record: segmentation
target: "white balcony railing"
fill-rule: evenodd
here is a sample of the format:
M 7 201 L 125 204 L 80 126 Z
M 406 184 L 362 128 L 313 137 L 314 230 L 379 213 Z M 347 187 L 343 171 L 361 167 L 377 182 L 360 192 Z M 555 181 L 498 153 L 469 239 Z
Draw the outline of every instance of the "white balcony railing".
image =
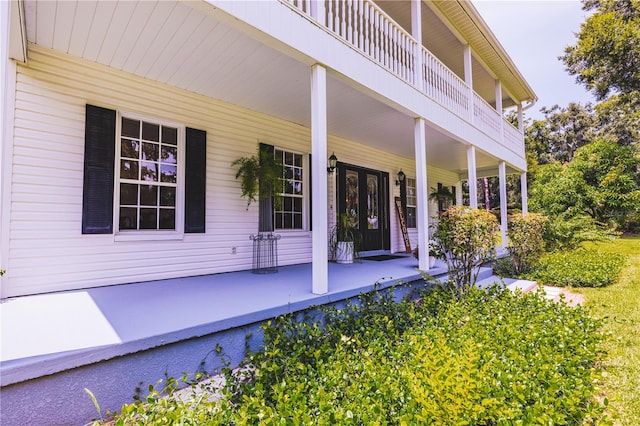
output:
M 488 135 L 496 139 L 500 140 L 501 128 L 501 116 L 495 109 L 476 93 L 474 91 L 473 96 L 474 100 L 473 107 L 474 114 L 473 115 L 473 123 Z
M 326 25 L 331 31 L 402 79 L 412 81 L 414 73 L 414 54 L 417 44 L 407 32 L 399 26 L 378 7 L 372 2 L 365 0 L 326 0 L 325 4 L 326 12 Z
M 504 119 L 502 124 L 503 130 L 503 144 L 509 147 L 514 151 L 519 152 L 523 149 L 524 145 L 523 140 L 523 134 L 509 122 Z
M 429 51 L 423 47 L 422 49 L 423 61 L 422 59 L 423 69 L 424 86 L 419 88 L 430 97 L 457 115 L 467 120 L 470 120 L 469 110 L 470 106 L 469 101 L 469 93 L 471 93 L 470 87 Z
M 284 3 L 292 6 L 297 10 L 323 24 L 327 29 L 353 47 L 408 83 L 415 86 L 432 99 L 458 116 L 470 122 L 486 134 L 509 149 L 520 154 L 524 152 L 523 135 L 501 116 L 495 109 L 476 93 L 459 77 L 423 46 L 418 50 L 417 41 L 371 0 L 325 0 L 321 6 L 322 13 L 312 9 L 319 6 L 315 0 L 280 0 Z M 422 83 L 416 71 L 416 55 L 419 51 L 421 55 L 422 71 Z

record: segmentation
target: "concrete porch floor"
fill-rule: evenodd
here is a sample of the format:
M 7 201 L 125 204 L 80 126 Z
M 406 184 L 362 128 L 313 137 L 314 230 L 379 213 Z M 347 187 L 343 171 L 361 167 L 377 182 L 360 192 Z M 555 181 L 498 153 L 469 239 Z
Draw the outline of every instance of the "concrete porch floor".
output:
M 88 364 L 261 321 L 278 315 L 349 298 L 372 289 L 376 282 L 388 287 L 398 281 L 407 282 L 419 280 L 418 263 L 412 256 L 407 255 L 401 258 L 383 261 L 361 260 L 351 265 L 329 264 L 329 293 L 317 296 L 311 292 L 311 264 L 280 267 L 277 274 L 255 274 L 247 271 L 137 283 L 64 292 L 20 297 L 6 300 L 0 306 L 1 325 L 0 370 L 1 386 L 8 385 Z M 434 276 L 446 273 L 446 268 L 440 262 L 428 272 Z
M 246 349 L 257 350 L 261 342 L 260 322 L 286 313 L 301 311 L 310 307 L 341 302 L 372 290 L 378 282 L 381 289 L 400 283 L 406 284 L 397 294 L 404 294 L 415 286 L 421 286 L 425 283 L 417 269 L 418 263 L 411 255 L 384 261 L 363 260 L 349 265 L 329 263 L 329 293 L 317 296 L 311 292 L 312 264 L 280 267 L 277 274 L 255 274 L 247 271 L 137 283 L 7 299 L 0 304 L 1 335 L 0 358 L 1 397 L 0 402 L 0 424 L 10 426 L 41 424 L 55 425 L 86 424 L 98 415 L 85 389 L 91 389 L 103 410 L 117 410 L 125 403 L 131 402 L 139 387 L 144 397 L 147 386 L 167 377 L 179 377 L 199 371 L 213 372 L 226 365 L 214 348 L 220 346 L 229 365 L 236 366 L 246 354 Z M 441 260 L 427 272 L 437 278 L 446 278 L 447 269 Z M 492 273 L 491 268 L 481 268 L 479 280 L 488 279 Z

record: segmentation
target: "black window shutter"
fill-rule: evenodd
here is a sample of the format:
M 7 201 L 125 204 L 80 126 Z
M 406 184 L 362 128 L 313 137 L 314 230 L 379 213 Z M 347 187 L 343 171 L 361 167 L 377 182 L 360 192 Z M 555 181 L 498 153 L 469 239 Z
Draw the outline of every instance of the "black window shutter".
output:
M 116 111 L 86 104 L 83 193 L 82 234 L 113 234 L 114 171 L 116 115 Z
M 185 233 L 205 233 L 206 192 L 206 131 L 189 128 L 186 128 L 185 169 Z
M 259 232 L 274 232 L 274 208 L 273 197 L 269 194 L 265 194 L 260 190 L 259 197 Z M 263 143 L 259 144 L 260 157 L 265 153 L 273 157 L 275 154 L 275 150 L 274 146 Z
M 438 201 L 438 212 L 443 212 L 444 210 L 444 204 L 442 200 L 442 199 L 439 198 Z M 440 193 L 443 187 L 442 183 L 438 182 L 437 184 L 437 188 L 439 194 Z
M 407 186 L 406 177 L 404 180 L 400 181 L 400 196 L 402 208 L 404 212 L 406 218 L 408 217 L 407 210 Z
M 457 199 L 456 190 L 456 186 L 454 185 L 455 186 L 451 186 L 453 199 L 452 203 L 453 205 L 457 205 Z

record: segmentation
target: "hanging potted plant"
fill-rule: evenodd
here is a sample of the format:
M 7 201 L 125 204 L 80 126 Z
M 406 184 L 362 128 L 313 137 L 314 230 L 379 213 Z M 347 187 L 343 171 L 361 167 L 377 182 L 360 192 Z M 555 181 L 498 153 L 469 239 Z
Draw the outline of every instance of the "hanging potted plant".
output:
M 281 198 L 275 196 L 283 186 L 284 167 L 280 161 L 274 156 L 273 148 L 264 144 L 260 144 L 257 153 L 250 157 L 242 157 L 233 161 L 231 165 L 238 168 L 235 177 L 240 180 L 241 192 L 241 197 L 246 198 L 247 202 L 247 211 L 251 203 L 258 201 L 260 205 L 259 232 L 273 232 L 273 210 L 279 208 L 281 202 Z
M 330 232 L 330 248 L 332 257 L 336 262 L 345 264 L 352 263 L 357 256 L 360 246 L 361 239 L 359 230 L 347 214 L 342 213 L 338 218 L 337 222 Z

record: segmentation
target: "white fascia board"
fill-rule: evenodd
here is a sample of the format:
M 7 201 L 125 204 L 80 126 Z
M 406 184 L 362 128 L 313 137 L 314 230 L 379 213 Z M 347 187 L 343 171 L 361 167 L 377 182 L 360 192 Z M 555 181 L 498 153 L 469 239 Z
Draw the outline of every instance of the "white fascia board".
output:
M 10 6 L 9 24 L 4 28 L 9 28 L 8 41 L 8 57 L 17 61 L 23 62 L 27 62 L 27 44 L 26 25 L 24 8 L 24 4 L 23 0 L 12 0 L 9 2 Z

